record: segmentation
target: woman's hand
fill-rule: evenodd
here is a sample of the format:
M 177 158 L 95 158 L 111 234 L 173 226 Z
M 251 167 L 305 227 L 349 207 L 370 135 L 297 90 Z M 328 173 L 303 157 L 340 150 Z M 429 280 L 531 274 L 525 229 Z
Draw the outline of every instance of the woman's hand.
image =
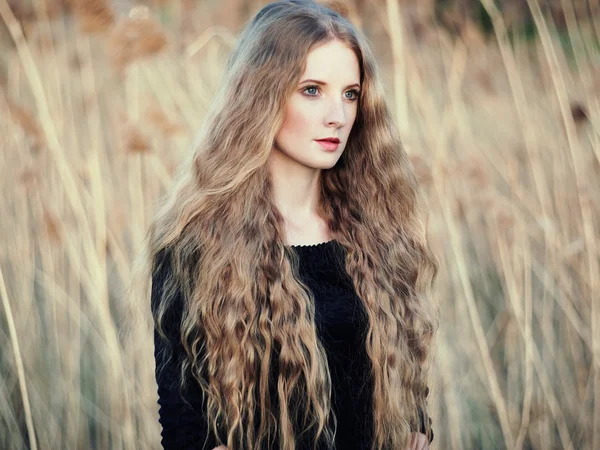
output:
M 225 445 L 221 445 L 217 447 L 212 450 L 228 450 L 226 446 Z
M 409 450 L 429 450 L 429 441 L 426 435 L 422 433 L 411 432 L 411 438 Z

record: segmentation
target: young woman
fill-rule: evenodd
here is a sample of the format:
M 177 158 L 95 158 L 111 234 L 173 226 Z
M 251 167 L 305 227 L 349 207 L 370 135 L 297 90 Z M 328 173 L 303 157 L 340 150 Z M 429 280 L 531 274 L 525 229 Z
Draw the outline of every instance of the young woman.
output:
M 183 164 L 149 231 L 148 253 L 152 266 L 152 310 L 155 327 L 156 376 L 163 448 L 170 449 L 389 449 L 426 449 L 433 436 L 426 411 L 427 373 L 431 342 L 439 320 L 426 294 L 436 277 L 437 263 L 427 245 L 423 204 L 412 167 L 404 151 L 386 101 L 374 58 L 363 36 L 341 15 L 310 0 L 277 1 L 264 7 L 243 31 L 226 67 L 225 80 L 187 162 Z

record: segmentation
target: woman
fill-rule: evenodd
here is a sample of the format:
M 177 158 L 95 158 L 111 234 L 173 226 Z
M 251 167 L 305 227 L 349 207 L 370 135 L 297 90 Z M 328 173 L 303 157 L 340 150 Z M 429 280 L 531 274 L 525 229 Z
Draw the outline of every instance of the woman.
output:
M 374 58 L 363 36 L 338 13 L 310 1 L 278 1 L 265 6 L 246 27 L 228 61 L 224 82 L 189 158 L 150 228 L 148 250 L 152 266 L 152 309 L 155 326 L 156 377 L 163 448 L 192 449 L 426 449 L 433 436 L 426 413 L 428 355 L 437 320 L 425 294 L 436 276 L 437 264 L 428 247 L 418 185 L 387 106 Z

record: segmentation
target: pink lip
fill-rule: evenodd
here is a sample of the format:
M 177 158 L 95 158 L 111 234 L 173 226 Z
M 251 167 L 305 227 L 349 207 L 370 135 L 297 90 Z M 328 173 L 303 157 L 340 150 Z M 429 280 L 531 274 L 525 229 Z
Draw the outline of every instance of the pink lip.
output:
M 337 142 L 334 140 L 324 139 L 322 140 L 316 140 L 324 149 L 331 152 L 331 151 L 335 151 L 338 147 L 340 143 L 338 138 Z

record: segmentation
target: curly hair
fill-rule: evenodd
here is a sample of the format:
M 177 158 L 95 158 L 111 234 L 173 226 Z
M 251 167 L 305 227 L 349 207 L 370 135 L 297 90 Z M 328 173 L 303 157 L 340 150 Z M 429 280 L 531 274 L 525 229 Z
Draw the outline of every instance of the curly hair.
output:
M 386 101 L 378 69 L 366 38 L 338 12 L 312 1 L 296 0 L 269 3 L 247 24 L 227 62 L 223 85 L 217 94 L 188 157 L 178 169 L 171 189 L 163 198 L 149 230 L 143 257 L 154 270 L 159 253 L 168 249 L 173 269 L 165 281 L 164 295 L 152 316 L 163 339 L 163 319 L 174 305 L 176 289 L 181 289 L 185 299 L 180 333 L 187 356 L 181 371 L 181 389 L 188 382 L 198 382 L 207 400 L 207 417 L 216 436 L 223 426 L 228 449 L 260 448 L 267 437 L 278 433 L 282 450 L 295 450 L 295 418 L 333 445 L 335 419 L 331 404 L 331 380 L 325 352 L 316 334 L 314 296 L 298 277 L 298 255 L 284 243 L 284 219 L 273 200 L 268 164 L 276 135 L 283 122 L 287 100 L 297 86 L 311 48 L 338 39 L 354 51 L 359 62 L 362 88 L 356 120 L 344 151 L 334 168 L 321 171 L 319 215 L 327 222 L 331 234 L 346 250 L 345 268 L 369 318 L 366 348 L 372 367 L 373 450 L 406 448 L 419 407 L 425 410 L 428 357 L 438 320 L 428 296 L 439 266 L 427 243 L 425 202 Z M 269 392 L 275 387 L 280 406 L 273 412 Z M 279 372 L 275 379 L 269 376 L 273 364 Z

